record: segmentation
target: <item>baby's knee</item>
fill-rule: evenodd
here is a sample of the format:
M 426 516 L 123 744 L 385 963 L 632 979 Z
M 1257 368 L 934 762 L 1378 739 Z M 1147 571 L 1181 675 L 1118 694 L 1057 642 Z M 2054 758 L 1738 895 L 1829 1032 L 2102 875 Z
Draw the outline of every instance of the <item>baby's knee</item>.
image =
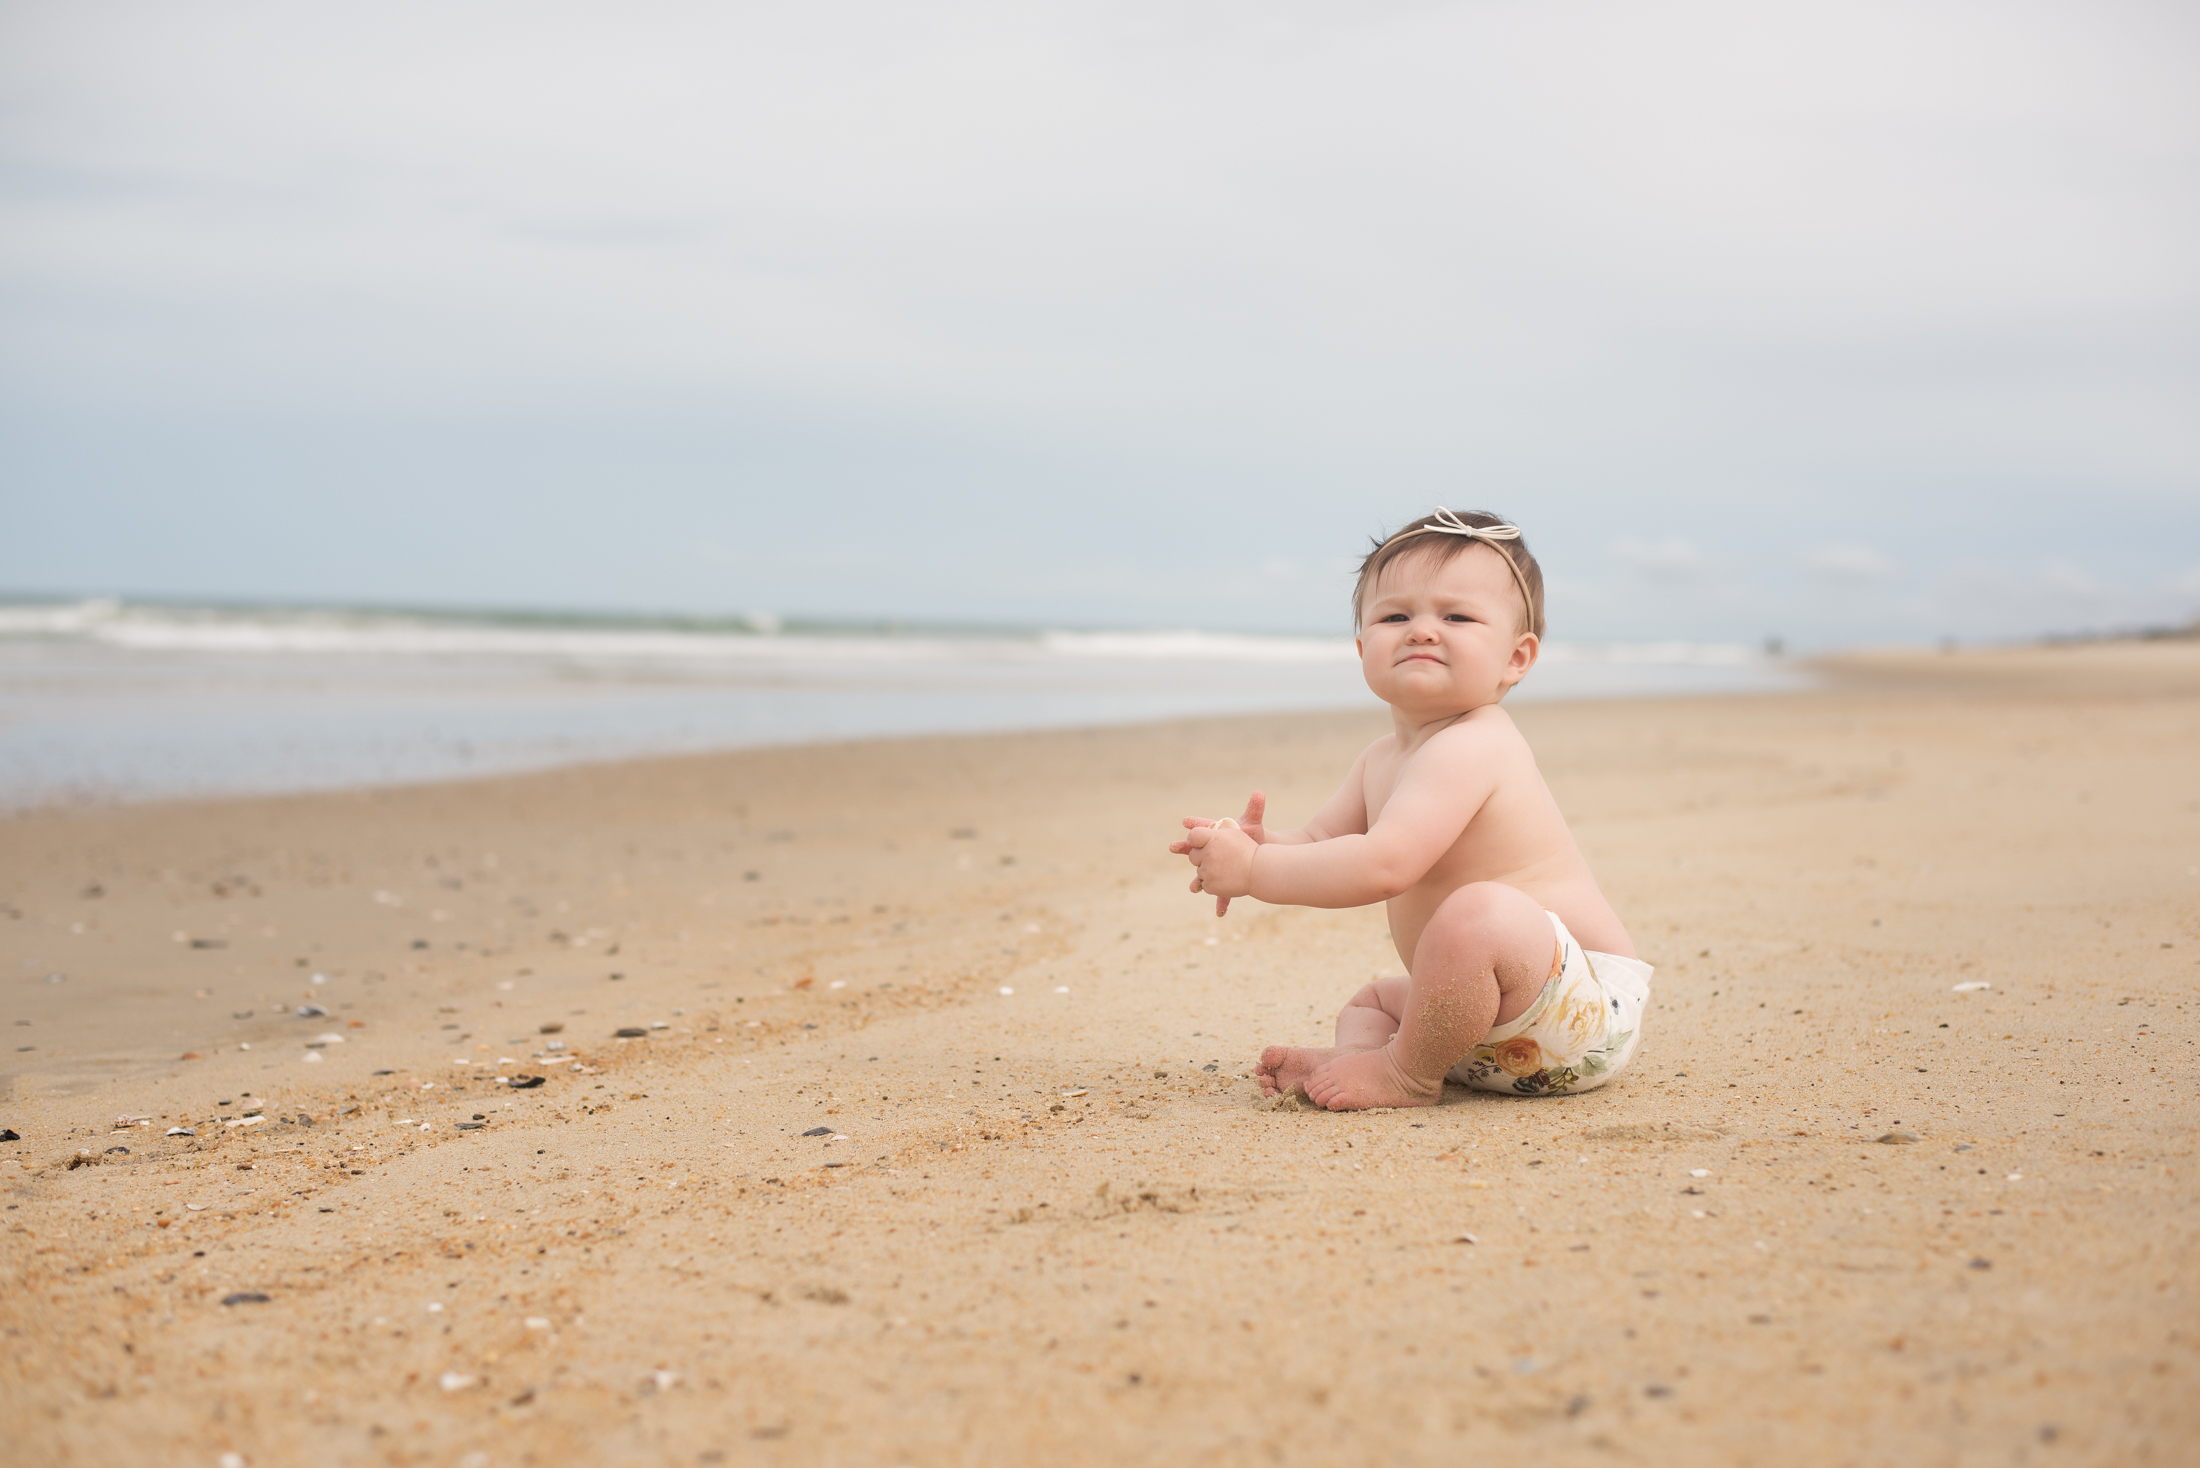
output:
M 1517 888 L 1501 882 L 1483 881 L 1466 884 L 1453 891 L 1440 905 L 1432 920 L 1449 926 L 1474 927 L 1523 921 L 1529 918 L 1544 922 L 1541 908 L 1531 896 Z

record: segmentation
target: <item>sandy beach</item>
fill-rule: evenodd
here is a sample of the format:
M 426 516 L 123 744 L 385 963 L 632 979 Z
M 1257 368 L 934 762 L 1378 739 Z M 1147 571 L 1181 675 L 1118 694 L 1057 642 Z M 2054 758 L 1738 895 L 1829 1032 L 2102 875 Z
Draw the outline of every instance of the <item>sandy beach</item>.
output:
M 1516 713 L 1600 878 L 1658 975 L 1642 1056 L 1619 1082 L 1575 1098 L 1517 1100 L 1453 1090 L 1436 1110 L 1335 1115 L 1262 1102 L 1249 1070 L 1263 1042 L 1318 1042 L 1355 986 L 1396 968 L 1379 912 L 1238 907 L 1218 922 L 1165 849 L 1179 815 L 1234 813 L 1256 784 L 1284 823 L 1308 813 L 1382 724 L 1376 712 L 1208 719 L 1110 730 L 891 741 L 645 761 L 459 784 L 252 800 L 28 811 L 0 821 L 0 950 L 7 978 L 0 1153 L 0 1413 L 18 1463 L 771 1464 L 1534 1462 L 2125 1464 L 2190 1462 L 2200 1415 L 2200 1272 L 2194 1127 L 2200 1103 L 2200 645 L 2165 643 L 1841 659 L 1813 693 L 1522 706 Z

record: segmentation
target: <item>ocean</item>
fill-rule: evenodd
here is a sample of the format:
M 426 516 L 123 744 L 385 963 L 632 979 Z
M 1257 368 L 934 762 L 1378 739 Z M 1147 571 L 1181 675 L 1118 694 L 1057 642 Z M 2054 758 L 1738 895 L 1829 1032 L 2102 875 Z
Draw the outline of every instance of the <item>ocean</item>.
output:
M 258 793 L 429 781 L 664 753 L 905 735 L 1118 724 L 1192 715 L 1372 706 L 1348 638 L 1269 636 L 1207 631 L 997 629 L 515 613 L 495 614 L 329 607 L 247 607 L 94 600 L 0 604 L 0 807 Z M 1555 642 L 1509 701 L 1765 691 L 1806 686 L 1804 672 L 1745 644 Z

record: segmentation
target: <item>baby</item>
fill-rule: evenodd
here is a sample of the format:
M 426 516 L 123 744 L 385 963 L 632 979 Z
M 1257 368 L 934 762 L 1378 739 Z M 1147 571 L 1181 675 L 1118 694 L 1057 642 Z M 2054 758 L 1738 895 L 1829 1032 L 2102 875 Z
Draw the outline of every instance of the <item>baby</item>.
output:
M 1651 973 L 1597 884 L 1501 698 L 1535 665 L 1544 628 L 1542 574 L 1516 528 L 1489 514 L 1436 511 L 1382 542 L 1363 559 L 1355 592 L 1358 646 L 1368 687 L 1391 708 L 1393 731 L 1363 751 L 1340 789 L 1302 830 L 1266 829 L 1264 795 L 1253 793 L 1241 821 L 1187 818 L 1188 837 L 1171 845 L 1197 868 L 1190 890 L 1214 896 L 1220 916 L 1234 897 L 1330 908 L 1386 902 L 1391 936 L 1408 973 L 1365 985 L 1337 1017 L 1334 1048 L 1267 1047 L 1256 1071 L 1265 1094 L 1300 1092 L 1330 1110 L 1436 1105 L 1447 1077 L 1466 1086 L 1530 1096 L 1580 1091 L 1612 1079 L 1634 1054 Z

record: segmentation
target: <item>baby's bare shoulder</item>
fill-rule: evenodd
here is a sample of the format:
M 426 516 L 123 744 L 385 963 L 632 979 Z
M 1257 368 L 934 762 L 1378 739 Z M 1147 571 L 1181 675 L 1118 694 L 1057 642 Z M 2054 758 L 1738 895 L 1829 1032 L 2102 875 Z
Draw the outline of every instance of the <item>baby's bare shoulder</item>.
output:
M 1488 760 L 1494 757 L 1516 755 L 1533 757 L 1526 740 L 1508 714 L 1496 705 L 1489 705 L 1474 710 L 1429 740 L 1422 752 L 1447 761 L 1458 759 Z

